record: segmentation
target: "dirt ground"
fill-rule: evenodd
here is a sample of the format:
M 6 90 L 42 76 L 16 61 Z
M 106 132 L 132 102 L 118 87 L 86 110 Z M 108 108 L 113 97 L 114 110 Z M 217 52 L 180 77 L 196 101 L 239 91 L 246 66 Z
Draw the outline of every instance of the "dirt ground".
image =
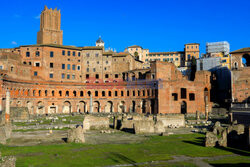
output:
M 14 132 L 13 131 L 12 136 L 8 141 L 8 145 L 15 146 L 27 146 L 43 144 L 56 144 L 65 143 L 67 136 L 67 131 L 69 130 L 53 130 L 51 134 L 49 130 L 35 130 L 37 131 L 18 132 Z M 117 144 L 124 144 L 140 142 L 144 140 L 147 140 L 149 135 L 137 135 L 129 133 L 111 129 L 110 130 L 110 131 L 114 133 L 103 133 L 99 130 L 92 131 L 88 131 L 84 133 L 86 143 L 91 144 L 110 144 L 108 143 Z M 166 133 L 175 134 L 185 134 L 192 133 L 190 128 L 180 128 L 176 129 L 170 129 L 166 131 Z

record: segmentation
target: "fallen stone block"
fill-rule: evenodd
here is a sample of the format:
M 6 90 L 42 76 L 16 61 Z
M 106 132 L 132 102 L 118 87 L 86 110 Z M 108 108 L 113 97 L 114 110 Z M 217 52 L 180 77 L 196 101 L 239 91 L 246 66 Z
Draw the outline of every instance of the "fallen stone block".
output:
M 82 126 L 78 126 L 77 128 L 70 129 L 68 132 L 67 142 L 70 143 L 72 142 L 77 143 L 85 143 L 84 133 L 83 135 L 84 130 L 83 130 Z

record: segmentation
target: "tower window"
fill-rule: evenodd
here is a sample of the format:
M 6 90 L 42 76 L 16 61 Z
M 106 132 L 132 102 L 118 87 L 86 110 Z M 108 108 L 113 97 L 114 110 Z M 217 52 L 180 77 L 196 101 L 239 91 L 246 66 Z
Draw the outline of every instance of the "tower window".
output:
M 50 57 L 54 57 L 54 52 L 52 50 L 50 53 Z
M 30 57 L 30 52 L 26 52 L 26 57 Z
M 78 65 L 77 68 L 78 72 L 79 71 L 81 66 Z
M 50 68 L 53 68 L 53 63 L 50 63 Z

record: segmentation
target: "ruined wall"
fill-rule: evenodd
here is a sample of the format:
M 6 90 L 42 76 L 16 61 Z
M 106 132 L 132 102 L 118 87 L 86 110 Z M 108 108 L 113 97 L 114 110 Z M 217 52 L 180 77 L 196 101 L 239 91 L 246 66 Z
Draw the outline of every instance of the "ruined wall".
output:
M 246 101 L 250 102 L 250 67 L 245 67 L 238 70 L 234 70 L 230 73 L 232 73 L 232 98 L 233 102 L 246 102 Z

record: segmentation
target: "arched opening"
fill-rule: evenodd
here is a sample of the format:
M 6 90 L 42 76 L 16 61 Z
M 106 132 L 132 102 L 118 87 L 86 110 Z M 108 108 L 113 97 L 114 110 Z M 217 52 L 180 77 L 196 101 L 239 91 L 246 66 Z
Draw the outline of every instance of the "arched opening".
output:
M 208 89 L 206 87 L 204 90 L 204 98 L 205 102 L 208 102 L 208 97 L 209 93 L 208 95 Z
M 249 67 L 250 65 L 250 55 L 248 54 L 244 54 L 242 57 L 242 67 Z
M 112 101 L 108 101 L 105 106 L 104 112 L 107 113 L 112 113 L 113 111 L 113 105 Z
M 133 101 L 132 102 L 131 112 L 134 113 L 135 111 L 135 107 L 136 103 L 137 102 Z
M 236 62 L 234 62 L 233 68 L 237 70 L 238 68 L 238 63 Z
M 142 113 L 146 113 L 146 101 L 144 100 L 143 99 L 141 103 Z
M 45 114 L 45 108 L 42 102 L 40 100 L 37 104 L 37 114 Z
M 69 95 L 69 91 L 66 91 L 65 94 L 66 97 L 70 96 Z
M 69 101 L 65 101 L 63 104 L 63 109 L 62 113 L 71 113 L 71 103 Z
M 28 101 L 27 100 L 26 106 L 28 109 L 29 114 L 33 114 L 33 107 L 32 102 Z
M 96 113 L 100 112 L 100 105 L 99 101 L 94 101 L 93 106 L 93 112 L 97 112 Z
M 80 101 L 78 107 L 78 112 L 81 113 L 86 113 L 86 102 L 82 101 Z
M 123 102 L 122 100 L 119 104 L 118 102 L 118 113 L 125 113 L 125 108 L 126 110 L 125 104 L 124 100 Z
M 74 98 L 75 97 L 77 96 L 77 92 L 75 91 L 73 91 Z
M 185 101 L 182 101 L 181 104 L 181 114 L 186 114 L 187 112 L 187 105 Z

